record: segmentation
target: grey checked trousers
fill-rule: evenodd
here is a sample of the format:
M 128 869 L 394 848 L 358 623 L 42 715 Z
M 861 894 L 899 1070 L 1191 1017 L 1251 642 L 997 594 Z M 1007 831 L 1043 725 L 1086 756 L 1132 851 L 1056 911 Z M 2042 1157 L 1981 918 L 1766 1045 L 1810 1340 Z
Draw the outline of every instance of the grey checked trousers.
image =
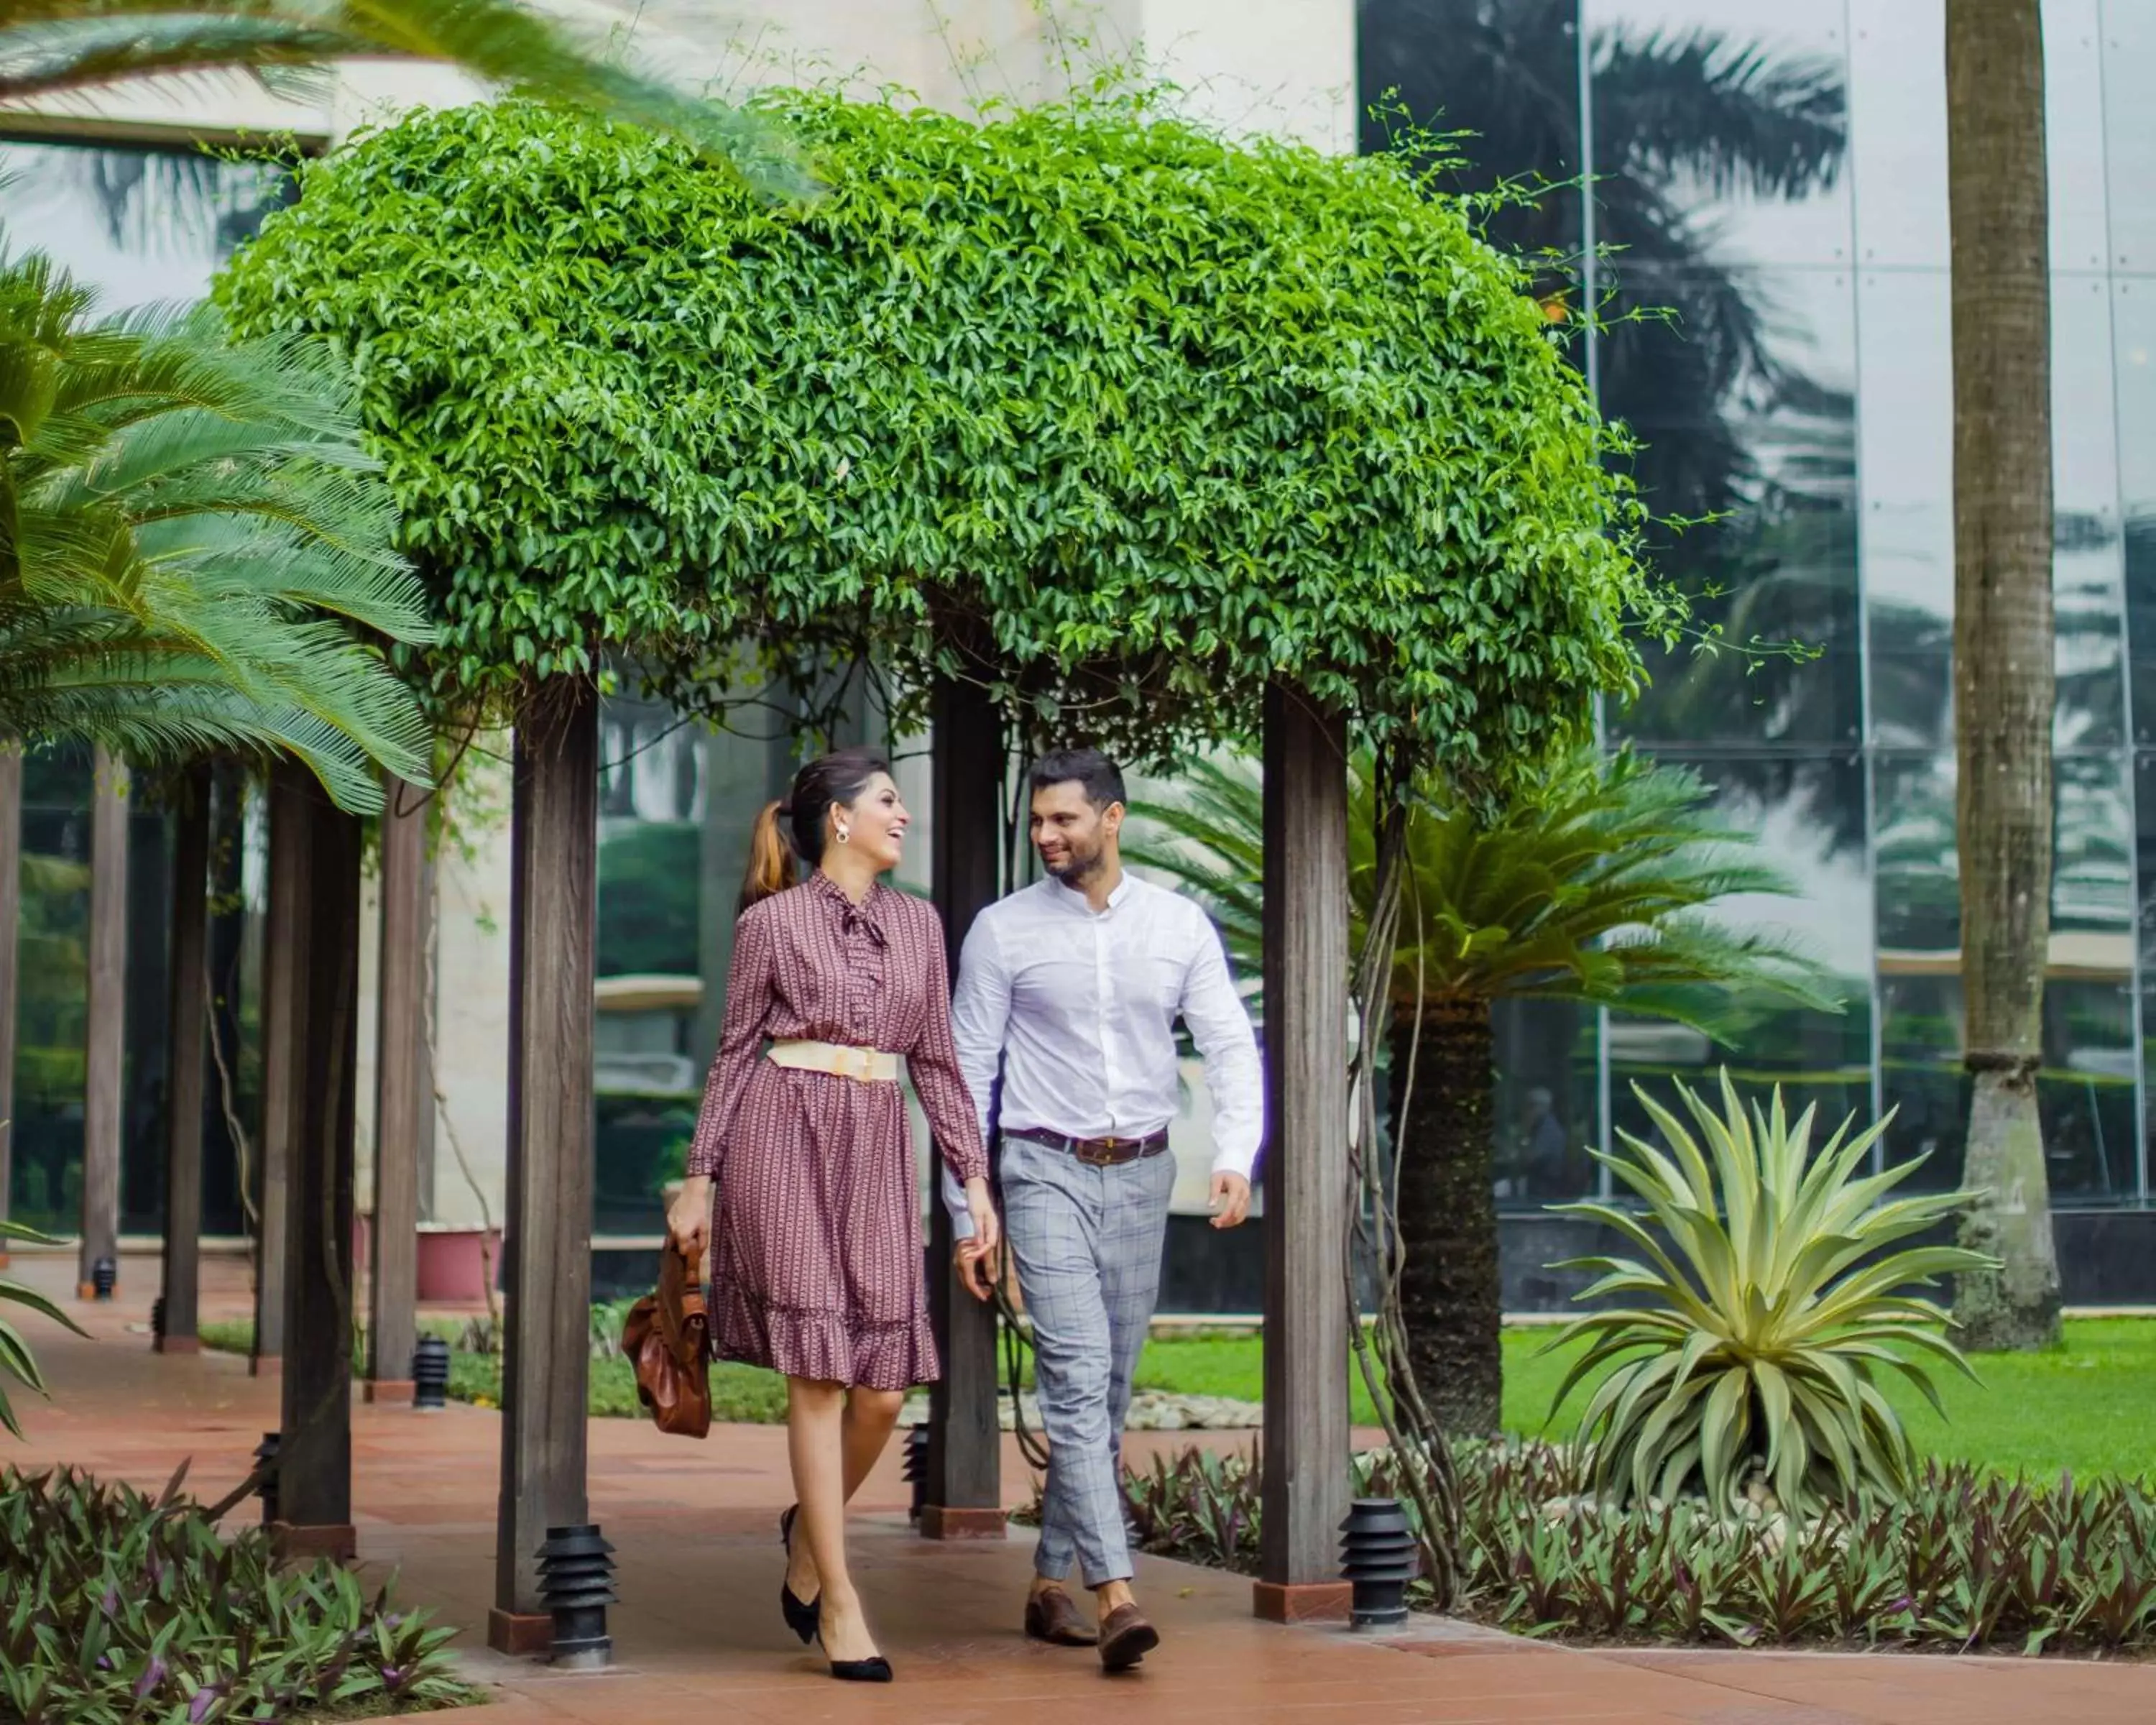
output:
M 1006 1233 L 1032 1328 L 1037 1394 L 1050 1454 L 1036 1573 L 1058 1581 L 1068 1576 L 1075 1557 L 1087 1588 L 1132 1576 L 1121 1483 L 1120 1444 L 1134 1375 L 1159 1291 L 1168 1205 L 1176 1173 L 1175 1159 L 1167 1153 L 1116 1166 L 1090 1165 L 1062 1151 L 1008 1137 L 1001 1142 L 999 1171 Z

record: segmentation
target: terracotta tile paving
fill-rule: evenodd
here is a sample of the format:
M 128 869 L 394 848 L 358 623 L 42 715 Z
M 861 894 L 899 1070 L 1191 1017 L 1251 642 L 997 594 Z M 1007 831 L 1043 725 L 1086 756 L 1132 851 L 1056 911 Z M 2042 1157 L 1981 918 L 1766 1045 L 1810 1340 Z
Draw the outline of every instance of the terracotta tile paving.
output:
M 1138 1585 L 1165 1642 L 1138 1674 L 1106 1681 L 1089 1653 L 1038 1648 L 1015 1632 L 1029 1556 L 1026 1542 L 938 1547 L 911 1535 L 896 1448 L 861 1495 L 856 1544 L 860 1582 L 900 1681 L 866 1690 L 831 1683 L 778 1622 L 776 1514 L 787 1500 L 783 1431 L 728 1426 L 694 1447 L 629 1421 L 599 1420 L 591 1427 L 592 1512 L 619 1548 L 621 1603 L 611 1615 L 619 1664 L 605 1674 L 571 1675 L 475 1651 L 465 1656 L 472 1677 L 496 1687 L 497 1703 L 454 1716 L 473 1725 L 672 1722 L 971 1725 L 1279 1721 L 1317 1725 L 1471 1725 L 1505 1720 L 1567 1725 L 2025 1725 L 2046 1720 L 2156 1725 L 2156 1665 L 1562 1649 L 1435 1621 L 1383 1645 L 1334 1630 L 1273 1628 L 1252 1620 L 1246 1580 L 1147 1558 Z M 63 1461 L 152 1485 L 190 1456 L 196 1490 L 218 1496 L 247 1471 L 253 1446 L 277 1419 L 275 1383 L 251 1379 L 237 1358 L 152 1356 L 143 1330 L 152 1274 L 131 1260 L 126 1297 L 83 1314 L 97 1340 L 83 1343 L 31 1323 L 56 1401 L 22 1404 L 28 1440 L 0 1456 L 31 1466 Z M 498 1416 L 462 1406 L 434 1415 L 355 1405 L 356 1521 L 369 1572 L 398 1571 L 400 1594 L 470 1630 L 482 1624 L 491 1595 Z M 241 1266 L 208 1266 L 205 1316 L 244 1312 Z M 67 1261 L 17 1257 L 15 1273 L 57 1292 L 72 1278 Z M 1014 1451 L 1004 1469 L 1009 1498 L 1027 1495 L 1026 1473 Z M 1186 1445 L 1194 1435 L 1162 1434 L 1133 1448 Z

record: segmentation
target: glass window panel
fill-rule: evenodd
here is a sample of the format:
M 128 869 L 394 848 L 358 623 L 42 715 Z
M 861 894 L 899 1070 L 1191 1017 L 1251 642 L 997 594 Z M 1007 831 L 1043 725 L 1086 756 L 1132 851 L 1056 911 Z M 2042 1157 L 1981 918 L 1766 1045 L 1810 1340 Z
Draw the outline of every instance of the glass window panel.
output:
M 1582 0 L 1594 69 L 1594 148 L 1599 235 L 1635 255 L 1691 264 L 1741 261 L 1821 264 L 1848 262 L 1851 244 L 1845 0 Z
M 2040 1090 L 2055 1193 L 2095 1202 L 2114 1199 L 2136 1179 L 2133 1040 L 2132 814 L 2118 758 L 2109 755 L 2063 756 L 2055 762 L 2055 860 Z M 1880 755 L 1875 764 L 1882 1095 L 1899 1111 L 1887 1137 L 1889 1158 L 1933 1157 L 1917 1181 L 1928 1190 L 1958 1183 L 1969 1090 L 1961 1064 L 1963 1029 L 1953 755 Z
M 1465 131 L 1458 188 L 1479 192 L 1502 181 L 1569 182 L 1582 175 L 1577 34 L 1573 8 L 1542 0 L 1395 0 L 1395 3 L 1362 6 L 1358 15 L 1358 81 L 1364 114 L 1360 145 L 1366 151 L 1383 150 L 1397 133 L 1402 119 L 1444 132 Z M 1538 208 L 1510 208 L 1496 213 L 1491 229 L 1498 242 L 1530 255 L 1548 252 L 1575 262 L 1582 249 L 1582 203 L 1578 192 L 1567 189 L 1542 198 Z
M 2130 645 L 2135 737 L 2139 742 L 2156 742 L 2156 280 L 2119 279 L 2113 283 L 2112 312 L 2119 494 L 2123 525 L 2123 558 Z
M 229 162 L 194 151 L 43 141 L 0 141 L 0 214 L 15 245 L 47 251 L 98 294 L 100 309 L 108 312 L 158 301 L 202 298 L 215 270 L 292 192 L 292 177 L 276 165 Z
M 1944 0 L 1851 0 L 1850 151 L 1858 258 L 1866 265 L 1944 267 L 1949 260 L 1943 32 Z
M 1952 746 L 1951 639 L 1953 608 L 1952 367 L 1948 278 L 1935 271 L 1867 271 L 1859 279 L 1858 315 L 1864 586 L 1871 662 L 1872 737 L 1883 747 Z M 2054 280 L 2055 584 L 2058 689 L 2055 746 L 2062 749 L 2118 747 L 2125 734 L 2120 660 L 2121 572 L 2117 522 L 2118 465 L 2112 406 L 2112 347 L 2108 287 L 2101 280 L 2062 275 Z
M 2123 666 L 2123 571 L 2118 521 L 2118 472 L 2109 285 L 2102 279 L 2062 275 L 2053 279 L 2054 596 L 2057 688 L 2054 746 L 2061 749 L 2118 747 L 2126 736 Z
M 1793 1106 L 1818 1102 L 1821 1114 L 1836 1122 L 1852 1111 L 1869 1117 L 1872 895 L 1865 859 L 1863 763 L 1859 755 L 1689 757 L 1658 751 L 1658 759 L 1691 767 L 1715 788 L 1717 805 L 1734 826 L 1757 835 L 1762 854 L 1783 867 L 1796 890 L 1794 896 L 1745 896 L 1722 901 L 1714 914 L 1730 926 L 1771 931 L 1795 939 L 1829 969 L 1845 1007 L 1840 1014 L 1797 1009 L 1771 998 L 1734 998 L 1723 1046 L 1696 1031 L 1659 1021 L 1613 1015 L 1610 1035 L 1613 1125 L 1652 1139 L 1651 1127 L 1630 1089 L 1635 1081 L 1666 1100 L 1671 1080 L 1708 1085 L 1724 1063 L 1742 1086 L 1781 1085 Z
M 87 750 L 66 748 L 33 751 L 23 762 L 22 898 L 18 923 L 18 986 L 11 1194 L 14 1219 L 46 1231 L 72 1232 L 80 1219 L 86 1004 L 90 764 Z
M 1949 281 L 1944 271 L 1865 271 L 1858 283 L 1859 426 L 1863 501 L 1863 582 L 1871 661 L 1871 731 L 1874 741 L 1890 746 L 1935 746 L 1950 741 L 1953 568 L 1952 477 L 1952 367 Z
M 2051 262 L 2055 270 L 2102 270 L 2108 254 L 2105 155 L 2105 94 L 2098 0 L 2043 0 L 2042 17 Z
M 2116 268 L 2144 273 L 2156 271 L 2156 9 L 2143 0 L 2105 0 L 2102 7 L 2105 148 L 2112 259 Z
M 1768 271 L 1739 280 L 1638 271 L 1624 295 L 1633 305 L 1671 308 L 1672 320 L 1646 319 L 1614 329 L 1601 346 L 1604 409 L 1631 424 L 1643 442 L 1634 468 L 1647 505 L 1660 516 L 1703 524 L 1661 534 L 1654 552 L 1661 567 L 1696 598 L 1696 624 L 1722 631 L 1717 651 L 1649 652 L 1653 685 L 1619 721 L 1630 734 L 1653 741 L 1830 745 L 1856 741 L 1860 716 L 1856 557 L 1854 284 L 1840 271 Z M 1757 664 L 1728 648 L 1748 642 L 1770 649 Z M 1794 643 L 1814 658 L 1773 650 Z
M 1564 1002 L 1516 999 L 1496 1002 L 1492 1011 L 1496 1076 L 1494 1161 L 1497 1199 L 1502 1208 L 1527 1209 L 1593 1193 L 1599 1172 L 1589 1153 L 1599 1143 L 1597 1033 L 1598 1015 L 1592 1009 Z

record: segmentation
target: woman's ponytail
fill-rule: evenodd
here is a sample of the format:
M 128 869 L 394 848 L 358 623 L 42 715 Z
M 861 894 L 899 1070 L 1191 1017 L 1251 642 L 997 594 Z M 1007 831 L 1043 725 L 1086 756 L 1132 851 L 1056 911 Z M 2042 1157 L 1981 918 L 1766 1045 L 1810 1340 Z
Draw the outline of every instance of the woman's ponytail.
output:
M 737 909 L 742 912 L 760 901 L 783 892 L 797 883 L 796 851 L 778 823 L 786 805 L 775 800 L 762 809 L 752 827 L 748 863 Z

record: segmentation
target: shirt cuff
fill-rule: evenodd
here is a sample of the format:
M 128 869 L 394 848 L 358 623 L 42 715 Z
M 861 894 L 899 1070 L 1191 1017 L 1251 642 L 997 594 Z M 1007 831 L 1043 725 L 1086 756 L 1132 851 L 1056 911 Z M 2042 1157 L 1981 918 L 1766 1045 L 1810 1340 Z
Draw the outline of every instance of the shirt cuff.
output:
M 1255 1150 L 1220 1149 L 1217 1152 L 1209 1171 L 1214 1174 L 1233 1173 L 1249 1182 L 1253 1180 L 1256 1154 Z
M 974 1232 L 973 1219 L 962 1185 L 947 1166 L 940 1170 L 942 1195 L 945 1208 L 951 1219 L 954 1240 L 962 1241 L 973 1239 Z

